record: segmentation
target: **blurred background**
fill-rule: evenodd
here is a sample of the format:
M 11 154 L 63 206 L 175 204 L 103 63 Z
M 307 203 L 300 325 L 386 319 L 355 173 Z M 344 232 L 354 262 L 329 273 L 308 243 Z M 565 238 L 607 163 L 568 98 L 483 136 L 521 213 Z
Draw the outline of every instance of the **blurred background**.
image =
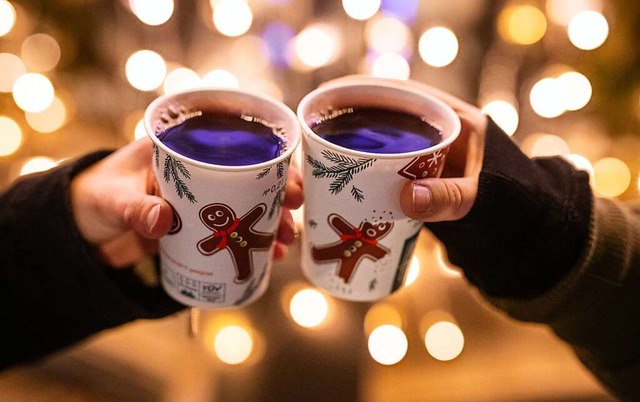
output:
M 482 108 L 531 156 L 561 155 L 591 174 L 594 191 L 603 198 L 636 199 L 640 190 L 640 59 L 640 4 L 634 0 L 245 0 L 0 0 L 0 190 L 24 174 L 51 168 L 62 161 L 101 148 L 115 148 L 144 135 L 141 120 L 145 107 L 160 94 L 197 86 L 240 87 L 271 94 L 294 109 L 303 95 L 328 79 L 354 73 L 421 81 L 436 86 Z M 276 267 L 270 290 L 258 303 L 241 309 L 218 312 L 190 310 L 164 320 L 135 323 L 107 332 L 41 362 L 0 373 L 0 395 L 6 400 L 253 401 L 257 400 L 440 401 L 608 401 L 612 399 L 574 357 L 545 327 L 511 321 L 485 304 L 448 263 L 440 244 L 427 232 L 423 233 L 404 289 L 377 303 L 344 303 L 313 288 L 301 277 L 296 248 Z

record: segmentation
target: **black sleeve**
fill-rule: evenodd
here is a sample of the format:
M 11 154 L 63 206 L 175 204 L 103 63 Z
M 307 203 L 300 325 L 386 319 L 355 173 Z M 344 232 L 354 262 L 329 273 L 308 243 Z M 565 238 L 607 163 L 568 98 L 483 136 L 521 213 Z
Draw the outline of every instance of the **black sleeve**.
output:
M 0 368 L 33 359 L 74 343 L 99 331 L 137 319 L 161 317 L 177 311 L 183 307 L 174 302 L 158 287 L 145 286 L 131 268 L 118 270 L 103 266 L 95 255 L 95 250 L 81 236 L 73 220 L 69 189 L 70 180 L 78 172 L 106 156 L 109 152 L 97 152 L 49 171 L 22 179 L 0 194 L 0 319 L 3 323 L 0 339 Z
M 449 222 L 429 223 L 425 226 L 444 243 L 450 262 L 462 268 L 469 281 L 490 296 L 503 297 L 530 298 L 541 294 L 558 282 L 572 267 L 579 258 L 588 235 L 592 204 L 592 196 L 587 172 L 577 170 L 560 157 L 529 159 L 517 146 L 494 122 L 489 119 L 482 170 L 479 177 L 479 187 L 477 199 L 469 213 L 461 220 Z

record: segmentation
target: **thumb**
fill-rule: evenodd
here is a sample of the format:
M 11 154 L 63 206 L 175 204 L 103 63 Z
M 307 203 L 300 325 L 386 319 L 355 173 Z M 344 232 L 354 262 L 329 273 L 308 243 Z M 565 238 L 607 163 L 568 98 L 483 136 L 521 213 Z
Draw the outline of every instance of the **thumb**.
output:
M 173 214 L 172 207 L 160 197 L 142 194 L 133 198 L 123 200 L 121 209 L 122 213 L 121 217 L 124 225 L 146 238 L 155 239 L 159 238 L 166 234 L 171 228 L 173 220 Z
M 477 194 L 477 179 L 468 177 L 447 179 L 433 178 L 407 182 L 401 192 L 401 208 L 408 217 L 425 222 L 449 221 L 461 219 L 469 212 L 475 201 Z

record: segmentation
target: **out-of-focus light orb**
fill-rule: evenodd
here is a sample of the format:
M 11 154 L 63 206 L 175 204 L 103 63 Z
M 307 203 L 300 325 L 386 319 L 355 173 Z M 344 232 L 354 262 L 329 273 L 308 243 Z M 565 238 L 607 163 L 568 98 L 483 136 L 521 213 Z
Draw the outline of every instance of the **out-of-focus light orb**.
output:
M 299 33 L 294 40 L 294 49 L 296 57 L 306 66 L 312 68 L 318 68 L 326 65 L 332 62 L 337 56 L 339 49 L 339 44 L 336 31 L 331 27 L 326 25 L 318 24 L 316 25 L 308 26 Z
M 602 0 L 546 0 L 546 7 L 547 13 L 552 20 L 556 23 L 564 26 L 568 25 L 572 17 L 579 12 L 587 10 L 602 11 L 603 5 Z
M 348 16 L 356 20 L 366 20 L 374 16 L 378 11 L 381 5 L 381 0 L 342 0 L 343 8 Z
M 411 38 L 411 32 L 408 26 L 396 18 L 381 16 L 368 21 L 365 30 L 365 35 L 368 46 L 376 52 L 381 54 L 388 53 L 400 53 L 410 48 Z
M 571 152 L 569 146 L 564 139 L 556 135 L 550 134 L 542 134 L 536 139 L 531 148 L 530 157 L 542 157 L 567 155 Z
M 464 336 L 460 328 L 454 323 L 447 321 L 441 321 L 430 326 L 425 335 L 424 340 L 426 348 L 429 354 L 436 359 L 442 361 L 449 361 L 454 359 L 460 355 L 464 348 Z
M 46 109 L 37 113 L 26 112 L 25 115 L 26 120 L 29 126 L 40 133 L 51 133 L 61 128 L 65 123 L 67 119 L 67 112 L 66 107 L 60 98 L 56 97 L 55 96 L 50 106 Z
M 403 56 L 393 53 L 388 53 L 386 54 L 378 55 L 374 60 L 371 67 L 371 75 L 377 77 L 405 80 L 409 78 L 411 70 L 408 61 Z
M 413 256 L 406 276 L 404 286 L 408 286 L 414 283 L 415 281 L 418 277 L 420 273 L 420 262 L 417 256 Z
M 173 14 L 174 10 L 174 0 L 129 0 L 130 9 L 140 21 L 147 25 L 154 26 L 158 26 L 163 24 L 169 20 Z
M 592 50 L 601 46 L 607 40 L 609 33 L 609 25 L 605 17 L 600 12 L 589 10 L 579 12 L 570 21 L 568 28 L 568 33 L 571 43 L 578 48 L 584 50 Z
M 129 83 L 135 88 L 142 91 L 152 91 L 159 87 L 163 84 L 167 71 L 167 66 L 165 61 L 161 55 L 151 50 L 141 50 L 132 54 L 128 59 L 125 66 L 126 77 Z
M 364 330 L 366 334 L 370 334 L 375 329 L 383 325 L 392 325 L 401 329 L 404 321 L 400 310 L 389 303 L 385 302 L 377 302 L 367 312 L 364 319 Z
M 19 107 L 26 112 L 38 113 L 43 111 L 49 107 L 52 103 L 55 95 L 54 87 L 49 79 L 43 75 L 38 73 L 27 73 L 18 77 L 15 82 L 12 91 L 14 100 Z
M 592 179 L 594 175 L 594 168 L 590 161 L 585 157 L 581 155 L 577 154 L 570 154 L 566 155 L 562 156 L 577 169 L 582 170 L 587 172 Z
M 213 9 L 213 21 L 216 28 L 223 35 L 231 37 L 236 37 L 244 34 L 250 29 L 253 22 L 253 14 L 251 9 L 245 1 L 241 0 L 220 0 L 215 2 Z
M 509 102 L 502 100 L 492 100 L 482 107 L 482 112 L 486 114 L 492 118 L 498 126 L 499 126 L 510 136 L 514 134 L 518 127 L 519 123 L 519 116 L 516 107 Z
M 206 87 L 236 88 L 238 88 L 239 84 L 237 78 L 230 72 L 226 70 L 222 69 L 214 69 L 205 74 L 202 80 L 202 85 Z
M 629 167 L 622 161 L 616 158 L 609 157 L 597 161 L 594 165 L 594 184 L 596 192 L 605 197 L 613 198 L 625 193 L 631 182 L 631 173 Z
M 194 71 L 185 67 L 178 67 L 167 74 L 164 80 L 163 89 L 164 87 L 164 93 L 173 93 L 184 90 L 196 88 L 201 86 L 201 80 L 198 74 Z
M 371 356 L 375 361 L 383 365 L 392 365 L 401 361 L 406 355 L 408 348 L 408 341 L 404 332 L 399 328 L 393 325 L 383 325 L 374 329 L 369 336 L 368 341 L 368 349 Z
M 134 130 L 134 139 L 137 140 L 145 137 L 148 135 L 145 128 L 143 119 L 140 119 L 136 124 Z
M 49 35 L 42 33 L 36 33 L 26 38 L 21 45 L 21 57 L 26 66 L 30 71 L 37 72 L 45 72 L 53 69 L 59 62 L 61 55 L 61 51 L 60 46 L 56 40 Z
M 45 171 L 57 166 L 57 162 L 50 158 L 42 156 L 34 157 L 27 160 L 22 166 L 20 170 L 20 176 L 21 176 L 33 173 Z
M 567 99 L 567 93 L 564 86 L 559 83 L 555 78 L 543 78 L 534 84 L 530 92 L 530 103 L 535 113 L 542 117 L 548 118 L 552 118 L 560 116 L 566 111 Z
M 289 305 L 289 309 L 292 319 L 299 325 L 306 328 L 311 328 L 316 327 L 325 322 L 327 318 L 329 310 L 329 306 L 326 297 L 316 289 L 307 288 L 299 291 L 293 296 Z
M 5 0 L 0 0 L 0 37 L 4 36 L 12 30 L 15 24 L 16 20 L 16 13 L 14 8 L 12 4 Z
M 0 156 L 7 156 L 12 154 L 18 150 L 22 142 L 22 131 L 19 125 L 11 118 L 4 116 L 0 116 Z
M 452 63 L 457 56 L 459 48 L 458 40 L 455 34 L 450 29 L 443 27 L 434 27 L 427 30 L 420 36 L 419 43 L 419 53 L 424 62 L 433 67 L 443 67 Z
M 12 91 L 14 83 L 18 77 L 26 73 L 26 67 L 21 59 L 17 56 L 11 53 L 0 53 L 0 71 L 3 71 L 0 75 L 0 92 L 8 93 Z
M 230 365 L 237 365 L 247 360 L 250 356 L 253 350 L 253 339 L 250 333 L 243 327 L 235 325 L 229 325 L 220 330 L 215 337 L 214 342 L 214 350 L 217 357 L 223 362 Z
M 541 40 L 545 33 L 547 28 L 547 22 L 544 13 L 536 7 L 529 5 L 512 5 L 505 7 L 500 13 L 497 21 L 499 34 L 508 42 L 521 45 L 531 45 Z
M 574 71 L 570 71 L 562 74 L 556 79 L 560 85 L 564 87 L 567 95 L 566 99 L 567 101 L 565 107 L 568 110 L 573 111 L 578 110 L 586 106 L 591 99 L 592 93 L 592 87 L 590 82 L 587 77 L 580 73 Z

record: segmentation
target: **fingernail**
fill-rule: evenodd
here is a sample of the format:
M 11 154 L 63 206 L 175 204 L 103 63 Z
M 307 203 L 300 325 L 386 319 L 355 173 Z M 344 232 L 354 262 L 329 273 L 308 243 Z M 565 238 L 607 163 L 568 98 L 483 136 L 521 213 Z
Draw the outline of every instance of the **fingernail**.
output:
M 431 205 L 431 200 L 432 196 L 431 191 L 428 187 L 420 185 L 415 184 L 413 185 L 412 200 L 412 208 L 413 212 L 419 213 L 423 213 L 428 211 Z
M 161 206 L 159 204 L 155 206 L 154 206 L 149 212 L 147 216 L 147 227 L 150 233 L 151 232 L 152 232 L 156 225 L 159 218 L 160 210 Z

